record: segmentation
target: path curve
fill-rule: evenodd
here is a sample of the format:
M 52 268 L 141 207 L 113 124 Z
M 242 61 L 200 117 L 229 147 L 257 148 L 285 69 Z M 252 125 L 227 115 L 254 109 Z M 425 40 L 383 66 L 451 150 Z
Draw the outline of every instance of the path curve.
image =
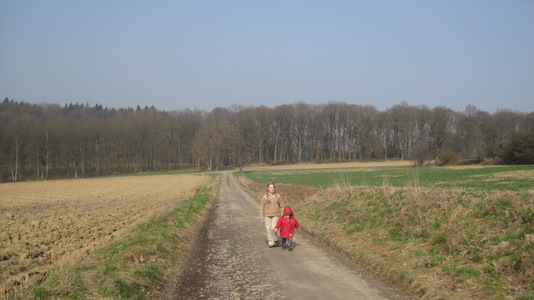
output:
M 187 262 L 177 267 L 176 276 L 169 279 L 159 299 L 340 299 L 408 299 L 393 289 L 374 281 L 364 280 L 351 263 L 340 259 L 329 250 L 316 245 L 313 240 L 301 231 L 297 230 L 294 239 L 295 249 L 290 251 L 267 247 L 265 228 L 259 221 L 259 204 L 238 186 L 231 172 L 223 172 L 217 197 L 200 231 Z

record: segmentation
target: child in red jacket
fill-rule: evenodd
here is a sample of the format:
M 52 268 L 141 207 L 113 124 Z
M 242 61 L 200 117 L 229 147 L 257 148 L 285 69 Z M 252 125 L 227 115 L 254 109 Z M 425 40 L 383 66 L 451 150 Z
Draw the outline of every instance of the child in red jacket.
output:
M 295 228 L 299 228 L 299 224 L 294 216 L 293 212 L 289 206 L 286 206 L 283 211 L 283 215 L 278 221 L 275 227 L 275 232 L 281 230 L 279 234 L 282 239 L 282 250 L 288 249 L 293 251 L 292 238 L 294 235 Z

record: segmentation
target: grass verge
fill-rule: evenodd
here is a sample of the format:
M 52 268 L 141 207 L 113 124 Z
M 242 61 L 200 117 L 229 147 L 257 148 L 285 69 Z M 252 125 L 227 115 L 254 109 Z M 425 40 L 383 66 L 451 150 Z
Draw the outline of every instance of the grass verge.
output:
M 534 223 L 532 219 L 532 207 L 534 203 L 531 194 L 504 192 L 472 195 L 457 191 L 434 191 L 426 189 L 413 190 L 409 188 L 373 187 L 346 187 L 327 189 L 300 203 L 294 210 L 309 232 L 325 240 L 331 245 L 350 254 L 366 264 L 377 273 L 414 291 L 421 297 L 452 299 L 507 299 L 532 299 L 534 295 Z
M 336 185 L 326 189 L 316 189 L 314 194 L 303 197 L 298 196 L 300 192 L 293 192 L 284 181 L 277 181 L 277 189 L 293 208 L 303 229 L 335 248 L 351 255 L 375 274 L 399 285 L 416 294 L 418 298 L 437 299 L 534 299 L 534 193 L 530 188 L 517 191 L 489 191 L 482 188 L 459 188 L 439 189 L 420 187 L 416 180 L 402 188 L 385 184 L 381 186 L 351 185 L 344 180 Z M 245 180 L 246 186 L 263 193 L 264 184 Z M 450 176 L 449 184 L 454 187 L 455 176 Z M 504 180 L 509 182 L 515 179 L 505 175 Z
M 195 224 L 199 221 L 206 205 L 214 196 L 218 175 L 214 175 L 213 179 L 209 185 L 203 188 L 193 197 L 176 203 L 175 207 L 168 212 L 153 216 L 147 222 L 137 225 L 129 230 L 106 246 L 92 251 L 83 259 L 60 265 L 56 265 L 45 281 L 30 289 L 23 298 L 50 299 L 86 299 L 99 298 L 122 299 L 148 299 L 160 288 L 167 271 L 179 258 L 185 248 Z

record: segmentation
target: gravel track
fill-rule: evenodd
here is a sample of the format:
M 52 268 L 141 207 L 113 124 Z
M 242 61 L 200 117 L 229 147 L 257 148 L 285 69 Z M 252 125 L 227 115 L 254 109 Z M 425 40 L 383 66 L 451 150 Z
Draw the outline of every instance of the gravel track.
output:
M 313 239 L 300 230 L 296 231 L 294 242 L 296 246 L 293 251 L 282 250 L 278 247 L 274 248 L 267 248 L 265 228 L 259 221 L 259 204 L 238 186 L 231 173 L 223 173 L 217 197 L 210 210 L 186 261 L 177 266 L 162 291 L 160 299 L 341 299 L 409 299 L 388 286 L 371 279 L 364 279 L 353 262 L 334 252 L 317 245 Z

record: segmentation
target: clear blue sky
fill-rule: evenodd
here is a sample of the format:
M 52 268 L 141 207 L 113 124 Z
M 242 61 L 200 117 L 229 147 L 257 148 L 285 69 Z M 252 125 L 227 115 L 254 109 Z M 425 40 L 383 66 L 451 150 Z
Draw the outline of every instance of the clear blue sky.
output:
M 54 1 L 0 0 L 0 97 L 32 103 L 97 103 L 109 108 L 154 106 L 162 110 L 199 109 L 209 111 L 216 107 L 229 107 L 234 104 L 248 106 L 292 104 L 300 101 L 312 104 L 324 104 L 333 101 L 376 106 L 380 111 L 405 102 L 411 105 L 444 106 L 462 112 L 468 104 L 493 114 L 498 108 L 526 112 L 534 112 L 534 0 L 388 1 L 172 1 Z

